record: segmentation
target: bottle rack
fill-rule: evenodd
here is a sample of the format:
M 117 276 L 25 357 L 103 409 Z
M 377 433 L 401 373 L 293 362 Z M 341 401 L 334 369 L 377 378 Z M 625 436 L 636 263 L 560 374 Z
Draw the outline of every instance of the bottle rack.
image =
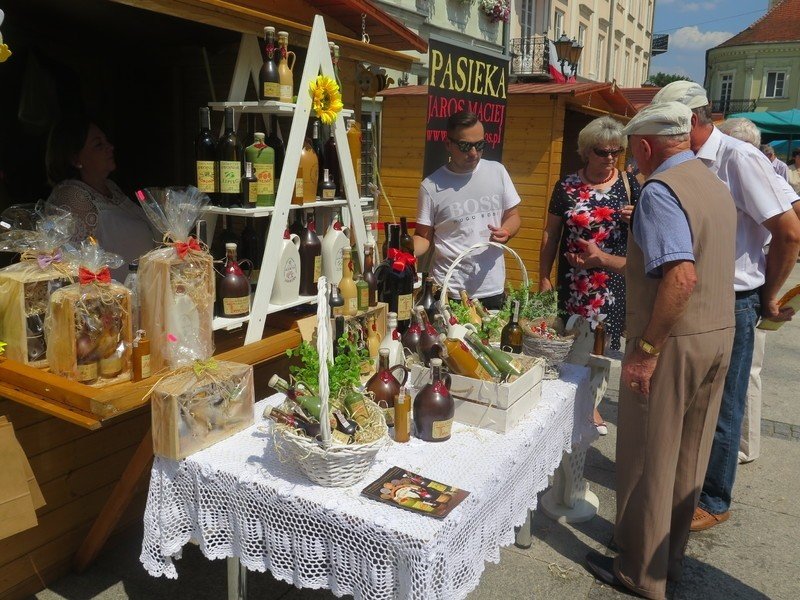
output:
M 366 229 L 361 206 L 372 199 L 361 199 L 355 176 L 344 124 L 344 116 L 352 116 L 353 110 L 341 110 L 332 126 L 344 187 L 345 198 L 292 205 L 294 176 L 281 177 L 277 188 L 275 205 L 271 207 L 239 208 L 208 207 L 208 214 L 250 217 L 272 217 L 268 228 L 262 265 L 249 316 L 234 318 L 214 318 L 214 329 L 234 329 L 248 323 L 244 343 L 249 344 L 261 340 L 268 314 L 300 305 L 316 303 L 316 296 L 299 296 L 296 301 L 282 305 L 270 304 L 270 299 L 279 261 L 268 258 L 278 256 L 290 210 L 320 207 L 348 207 L 350 214 L 350 226 L 354 231 L 360 260 L 363 265 L 363 247 L 367 240 Z M 216 110 L 232 107 L 240 113 L 259 113 L 292 116 L 292 123 L 285 151 L 283 173 L 293 174 L 297 172 L 311 110 L 311 97 L 308 91 L 310 82 L 320 74 L 335 78 L 323 17 L 316 15 L 314 20 L 296 103 L 286 103 L 274 101 L 253 102 L 232 100 L 237 96 L 243 98 L 250 76 L 257 83 L 262 60 L 255 36 L 243 36 L 231 87 L 231 102 L 209 102 L 208 107 Z

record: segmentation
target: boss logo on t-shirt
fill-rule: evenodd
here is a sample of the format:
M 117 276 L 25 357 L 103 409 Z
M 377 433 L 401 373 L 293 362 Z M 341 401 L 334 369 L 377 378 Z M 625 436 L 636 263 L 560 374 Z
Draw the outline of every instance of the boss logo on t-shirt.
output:
M 502 215 L 502 201 L 500 196 L 495 194 L 491 196 L 483 196 L 479 198 L 462 198 L 449 200 L 446 205 L 441 207 L 445 220 L 454 220 L 460 222 L 479 219 L 483 219 Z

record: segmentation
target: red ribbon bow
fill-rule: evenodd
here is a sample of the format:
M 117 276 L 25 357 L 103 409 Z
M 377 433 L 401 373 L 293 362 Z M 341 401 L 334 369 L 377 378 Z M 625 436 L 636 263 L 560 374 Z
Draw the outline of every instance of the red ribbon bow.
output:
M 181 260 L 185 259 L 189 251 L 202 251 L 201 246 L 195 238 L 190 236 L 187 242 L 175 242 L 174 246 L 178 255 Z
M 84 267 L 79 267 L 79 281 L 81 285 L 87 285 L 94 282 L 107 284 L 111 282 L 111 274 L 108 267 L 104 267 L 95 273 Z
M 388 248 L 387 257 L 392 264 L 392 270 L 399 272 L 403 272 L 408 267 L 415 268 L 416 260 L 413 255 L 404 251 L 393 248 Z

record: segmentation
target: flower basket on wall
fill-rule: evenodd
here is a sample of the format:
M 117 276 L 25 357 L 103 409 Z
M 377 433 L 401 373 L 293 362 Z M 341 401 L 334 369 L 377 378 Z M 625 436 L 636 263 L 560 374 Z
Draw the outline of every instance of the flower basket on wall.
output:
M 479 0 L 479 8 L 489 19 L 493 23 L 503 21 L 501 22 L 507 23 L 510 18 L 511 10 L 509 0 Z

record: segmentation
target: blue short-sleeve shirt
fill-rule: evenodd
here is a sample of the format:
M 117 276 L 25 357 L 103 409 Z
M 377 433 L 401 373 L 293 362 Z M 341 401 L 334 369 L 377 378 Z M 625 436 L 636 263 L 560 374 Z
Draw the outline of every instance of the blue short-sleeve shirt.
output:
M 667 186 L 658 181 L 653 181 L 646 184 L 642 190 L 633 221 L 633 233 L 634 239 L 643 252 L 646 276 L 660 278 L 662 274 L 662 266 L 669 262 L 686 260 L 694 262 L 694 258 L 691 229 L 686 215 L 677 199 Z M 689 160 L 695 160 L 694 154 L 688 150 L 672 156 L 662 163 L 651 175 L 655 175 Z

